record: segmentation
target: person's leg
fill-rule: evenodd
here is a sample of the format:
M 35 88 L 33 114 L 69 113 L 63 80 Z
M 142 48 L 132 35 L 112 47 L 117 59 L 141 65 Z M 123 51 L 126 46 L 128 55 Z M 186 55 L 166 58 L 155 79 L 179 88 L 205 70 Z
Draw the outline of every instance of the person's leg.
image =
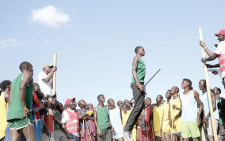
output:
M 164 140 L 166 141 L 170 141 L 171 139 L 169 134 L 168 133 L 164 133 Z
M 10 141 L 16 141 L 20 140 L 20 138 L 21 130 L 18 130 L 18 131 L 14 129 L 10 129 Z
M 119 141 L 123 141 L 123 137 L 122 137 L 117 140 Z
M 60 141 L 61 140 L 59 131 L 54 131 L 54 135 L 55 141 Z
M 33 141 L 37 141 L 35 135 L 34 126 L 30 124 L 29 123 L 27 128 L 27 126 L 22 129 L 22 131 L 27 141 L 29 140 L 29 136 L 30 138 L 30 140 Z M 29 133 L 30 133 L 28 136 L 28 127 L 29 129 Z
M 177 140 L 177 136 L 173 133 L 172 137 L 172 141 L 176 141 Z
M 112 133 L 110 128 L 109 128 L 107 129 L 106 129 L 105 133 L 105 137 L 104 141 L 111 141 L 112 137 Z
M 134 82 L 133 84 L 132 82 L 131 87 L 133 91 L 133 96 L 138 95 L 134 98 L 135 104 L 135 105 L 127 121 L 125 127 L 124 125 L 124 130 L 126 131 L 130 131 L 128 132 L 132 131 L 133 127 L 136 123 L 138 119 L 140 114 L 142 111 L 144 104 L 145 93 L 144 91 L 140 93 L 139 93 L 140 91 L 138 87 Z
M 156 136 L 156 138 L 155 136 L 156 141 L 161 141 L 161 137 Z
M 197 122 L 189 122 L 189 124 L 188 124 L 191 134 L 191 138 L 192 136 L 193 141 L 198 141 L 200 136 L 200 130 L 199 130 Z M 182 132 L 183 134 L 183 131 Z
M 207 129 L 207 137 L 209 141 L 214 141 L 214 136 L 213 132 L 212 121 L 210 120 L 208 120 L 208 123 L 210 124 L 206 125 Z

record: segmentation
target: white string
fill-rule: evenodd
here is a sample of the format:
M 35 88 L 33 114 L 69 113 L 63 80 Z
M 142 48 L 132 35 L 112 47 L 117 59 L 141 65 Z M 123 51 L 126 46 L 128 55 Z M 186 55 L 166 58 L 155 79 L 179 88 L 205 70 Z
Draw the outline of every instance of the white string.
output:
M 86 58 L 97 56 L 108 54 L 113 53 L 120 52 L 133 49 L 135 48 L 127 48 L 129 49 L 125 49 L 116 51 L 109 52 L 98 54 L 87 56 L 75 58 L 70 59 L 66 60 L 58 61 L 59 62 L 64 62 L 74 60 Z M 164 44 L 175 42 L 177 42 L 181 41 L 195 39 L 200 37 L 191 37 L 193 38 L 189 38 L 177 40 L 171 41 L 160 43 L 150 45 L 146 45 L 142 47 L 147 47 L 152 46 Z

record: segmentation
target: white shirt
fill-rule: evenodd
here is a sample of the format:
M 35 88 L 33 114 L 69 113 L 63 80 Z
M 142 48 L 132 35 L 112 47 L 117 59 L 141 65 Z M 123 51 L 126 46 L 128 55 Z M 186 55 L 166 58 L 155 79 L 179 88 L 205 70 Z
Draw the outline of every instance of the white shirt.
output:
M 38 75 L 38 83 L 42 92 L 43 92 L 45 96 L 48 94 L 51 96 L 52 94 L 52 87 L 50 83 L 51 82 L 46 82 L 42 80 L 48 76 L 46 73 L 42 72 L 41 71 Z
M 62 118 L 61 123 L 66 123 L 70 118 L 69 114 L 65 111 L 67 110 L 64 110 L 62 114 Z M 78 137 L 79 137 L 79 133 L 77 132 L 75 133 L 71 133 L 73 134 Z M 76 110 L 71 110 L 68 108 L 67 107 L 68 110 L 74 113 L 75 111 Z M 77 121 L 74 122 L 80 122 L 76 120 L 78 119 L 74 119 Z
M 219 42 L 217 47 L 214 53 L 215 54 L 219 55 L 224 54 L 225 54 L 225 41 L 220 41 L 222 42 Z M 222 77 L 225 77 L 225 71 L 222 72 Z

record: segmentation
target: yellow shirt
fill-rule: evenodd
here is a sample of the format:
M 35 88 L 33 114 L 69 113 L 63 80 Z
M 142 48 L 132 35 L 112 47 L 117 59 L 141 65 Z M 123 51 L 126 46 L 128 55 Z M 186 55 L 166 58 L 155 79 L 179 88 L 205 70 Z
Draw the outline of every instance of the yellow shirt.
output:
M 178 96 L 178 98 L 174 100 L 172 99 L 170 100 L 170 104 L 171 118 L 172 119 L 181 111 L 179 110 L 175 110 L 171 107 L 174 105 L 176 105 L 179 109 L 181 106 L 180 99 Z M 171 126 L 171 130 L 173 133 L 177 133 L 181 131 L 181 116 L 174 121 L 174 126 L 175 124 L 176 128 L 172 128 Z
M 132 110 L 133 110 L 133 108 L 129 111 L 127 111 L 127 113 L 122 112 L 122 121 L 123 127 L 124 127 L 130 115 Z M 137 137 L 136 133 L 137 135 L 136 125 L 138 124 L 135 124 L 133 128 L 132 133 L 134 140 L 136 140 L 136 135 Z M 126 140 L 125 139 L 125 141 L 126 141 Z
M 5 102 L 4 98 L 5 92 L 3 92 L 2 94 L 1 92 L 0 99 L 0 139 L 4 137 L 5 135 L 5 130 L 7 125 L 6 116 L 6 110 L 7 104 Z
M 168 120 L 169 118 L 168 119 L 169 109 L 169 104 L 167 104 L 166 100 L 163 105 L 163 120 Z
M 153 109 L 153 122 L 154 132 L 160 132 L 161 123 L 163 114 L 163 106 L 161 105 L 158 107 L 154 106 Z

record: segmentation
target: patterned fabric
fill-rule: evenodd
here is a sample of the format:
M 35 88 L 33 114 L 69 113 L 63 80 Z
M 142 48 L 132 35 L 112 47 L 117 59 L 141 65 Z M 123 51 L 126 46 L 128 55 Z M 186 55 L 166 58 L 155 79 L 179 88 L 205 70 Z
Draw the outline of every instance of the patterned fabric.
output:
M 152 141 L 153 139 L 152 128 L 150 127 L 150 123 L 151 119 L 150 121 L 151 114 L 151 110 L 149 105 L 146 109 L 147 113 L 146 111 L 145 120 L 145 124 L 147 124 L 147 133 L 146 131 L 142 131 L 142 130 L 138 124 L 137 133 L 137 141 Z
M 35 108 L 38 108 L 40 106 L 38 98 L 36 94 L 34 93 L 33 92 L 34 102 Z M 36 119 L 40 119 L 40 112 L 39 110 L 36 114 Z

